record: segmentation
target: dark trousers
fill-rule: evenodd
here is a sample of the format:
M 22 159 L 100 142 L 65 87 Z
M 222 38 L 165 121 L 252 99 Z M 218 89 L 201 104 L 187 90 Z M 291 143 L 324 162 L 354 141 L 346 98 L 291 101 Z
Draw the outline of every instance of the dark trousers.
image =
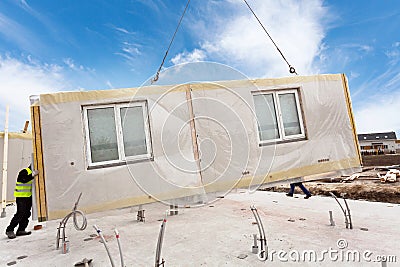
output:
M 13 231 L 16 226 L 18 226 L 17 232 L 18 231 L 24 231 L 28 225 L 29 221 L 29 218 L 31 214 L 32 201 L 32 197 L 17 197 L 16 200 L 17 207 L 17 211 L 6 230 L 7 232 L 12 231 Z
M 293 194 L 295 189 L 295 186 L 298 186 L 304 193 L 304 194 L 308 195 L 312 195 L 311 194 L 305 187 L 301 182 L 297 183 L 294 183 L 290 184 L 290 189 L 289 194 Z

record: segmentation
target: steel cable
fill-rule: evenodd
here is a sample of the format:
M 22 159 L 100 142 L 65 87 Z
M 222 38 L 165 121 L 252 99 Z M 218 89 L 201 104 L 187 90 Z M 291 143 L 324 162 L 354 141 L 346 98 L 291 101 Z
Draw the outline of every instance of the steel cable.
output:
M 297 75 L 298 75 L 294 67 L 290 65 L 290 64 L 283 54 L 282 52 L 274 41 L 271 36 L 266 29 L 260 20 L 255 13 L 246 0 L 244 0 L 245 3 L 252 13 L 259 23 L 260 25 L 263 29 L 274 45 L 282 57 L 289 67 L 289 72 L 293 74 L 293 73 Z
M 182 21 L 188 7 L 190 2 L 190 0 L 188 0 L 184 10 L 181 16 L 178 24 L 176 28 L 172 38 L 167 49 L 162 61 L 162 62 L 155 76 L 151 81 L 151 85 L 152 84 L 157 81 L 158 81 L 160 72 L 164 64 L 164 63 L 174 39 Z

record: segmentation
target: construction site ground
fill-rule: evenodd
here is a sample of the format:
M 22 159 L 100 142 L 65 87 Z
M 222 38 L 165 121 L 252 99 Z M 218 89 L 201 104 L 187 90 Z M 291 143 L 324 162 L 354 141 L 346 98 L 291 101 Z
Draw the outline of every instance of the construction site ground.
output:
M 331 266 L 383 266 L 380 261 L 386 258 L 386 266 L 398 266 L 400 261 L 399 225 L 400 205 L 398 204 L 360 200 L 348 200 L 354 229 L 346 229 L 344 216 L 339 206 L 332 197 L 314 195 L 309 199 L 304 199 L 302 194 L 297 194 L 293 197 L 287 197 L 283 192 L 259 191 L 250 193 L 246 190 L 238 189 L 212 203 L 199 207 L 182 208 L 177 215 L 167 217 L 162 253 L 166 266 Z M 85 258 L 92 259 L 93 266 L 111 266 L 105 249 L 92 226 L 96 224 L 103 231 L 116 266 L 121 266 L 119 257 L 117 241 L 113 233 L 114 228 L 118 228 L 126 266 L 155 266 L 155 252 L 160 226 L 169 206 L 161 203 L 144 205 L 145 213 L 145 222 L 136 222 L 137 207 L 116 210 L 87 215 L 88 227 L 82 231 L 78 231 L 73 227 L 72 220 L 68 222 L 66 231 L 69 242 L 69 251 L 66 255 L 55 249 L 57 228 L 60 220 L 55 220 L 42 223 L 43 229 L 34 231 L 33 226 L 39 222 L 30 222 L 28 229 L 32 231 L 32 235 L 9 240 L 4 234 L 5 229 L 15 211 L 15 206 L 6 207 L 7 217 L 0 219 L 0 227 L 3 232 L 0 242 L 0 266 L 71 266 Z M 250 208 L 254 204 L 258 209 L 266 232 L 268 251 L 268 259 L 263 263 L 252 252 L 253 234 L 258 234 L 258 228 Z M 332 211 L 335 226 L 331 225 L 329 211 Z
M 332 179 L 322 179 L 322 180 L 304 183 L 308 190 L 314 195 L 321 195 L 330 196 L 329 192 L 333 192 L 337 196 L 344 194 L 346 198 L 357 200 L 364 200 L 378 202 L 384 202 L 400 204 L 400 176 L 395 183 L 388 182 L 382 183 L 377 175 L 378 173 L 383 177 L 387 171 L 383 166 L 377 166 L 375 167 L 370 167 L 364 168 L 364 170 L 359 177 L 351 181 L 346 181 L 346 177 L 336 177 Z M 286 192 L 290 189 L 288 184 L 264 189 L 267 191 Z M 300 189 L 296 187 L 296 191 L 300 193 Z

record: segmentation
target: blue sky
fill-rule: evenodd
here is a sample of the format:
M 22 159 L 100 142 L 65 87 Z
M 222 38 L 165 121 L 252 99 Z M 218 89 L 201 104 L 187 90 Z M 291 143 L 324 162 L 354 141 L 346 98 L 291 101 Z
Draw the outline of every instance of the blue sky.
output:
M 153 76 L 157 71 L 187 0 L 74 1 L 26 0 L 0 0 L 0 131 L 4 130 L 5 110 L 6 103 L 10 105 L 9 131 L 21 131 L 25 120 L 29 120 L 29 96 L 49 92 L 137 87 Z M 358 133 L 395 130 L 400 139 L 400 1 L 394 0 L 351 1 L 287 0 L 247 0 L 251 5 L 287 58 L 301 76 L 322 73 L 344 73 L 348 76 Z M 251 78 L 290 76 L 287 66 L 255 20 L 242 0 L 192 0 L 164 66 L 169 67 L 183 62 L 211 61 L 229 65 Z

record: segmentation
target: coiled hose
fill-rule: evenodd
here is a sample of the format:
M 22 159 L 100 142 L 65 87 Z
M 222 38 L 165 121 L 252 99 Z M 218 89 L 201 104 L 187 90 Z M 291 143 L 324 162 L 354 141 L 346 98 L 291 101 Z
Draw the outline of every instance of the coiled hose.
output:
M 60 223 L 57 234 L 56 249 L 59 249 L 60 244 L 60 239 L 64 242 L 65 242 L 66 238 L 65 229 L 67 223 L 70 217 L 73 217 L 74 226 L 76 230 L 81 231 L 85 230 L 87 226 L 87 219 L 85 215 L 82 211 L 78 210 L 77 209 L 78 204 L 82 194 L 81 192 L 75 204 L 73 210 L 67 215 L 66 215 Z M 80 215 L 82 218 L 82 224 L 80 227 L 78 224 L 77 215 Z M 62 228 L 62 237 L 60 238 L 60 232 Z

